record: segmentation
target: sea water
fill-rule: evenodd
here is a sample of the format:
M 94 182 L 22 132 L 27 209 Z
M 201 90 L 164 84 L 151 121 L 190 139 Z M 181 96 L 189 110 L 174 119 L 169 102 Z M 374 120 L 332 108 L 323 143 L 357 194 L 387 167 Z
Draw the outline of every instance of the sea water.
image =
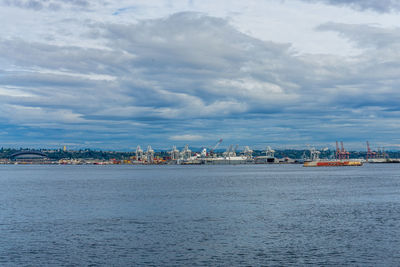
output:
M 400 266 L 400 164 L 367 164 L 361 167 L 343 167 L 305 168 L 299 165 L 173 166 L 78 166 L 0 165 L 0 266 L 226 266 L 253 266 L 346 265 L 369 266 Z

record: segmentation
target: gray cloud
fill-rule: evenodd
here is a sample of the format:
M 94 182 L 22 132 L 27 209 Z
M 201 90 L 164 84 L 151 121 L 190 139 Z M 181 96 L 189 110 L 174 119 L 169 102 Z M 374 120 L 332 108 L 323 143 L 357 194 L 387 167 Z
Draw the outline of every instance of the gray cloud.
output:
M 382 13 L 390 12 L 395 11 L 399 11 L 400 9 L 400 4 L 398 0 L 303 0 L 301 1 L 310 2 L 319 2 L 331 5 L 344 6 L 348 6 L 357 10 L 371 10 Z
M 347 96 L 341 100 L 346 105 L 356 108 L 365 107 L 379 107 L 380 111 L 368 109 L 366 113 L 384 114 L 386 110 L 397 109 L 398 103 L 400 96 L 396 89 L 400 84 L 400 78 L 397 76 L 400 71 L 400 57 L 398 53 L 400 46 L 400 28 L 388 29 L 365 25 L 353 25 L 334 23 L 327 23 L 319 27 L 318 30 L 325 31 L 335 31 L 364 50 L 361 55 L 350 60 L 343 66 L 347 67 L 339 77 L 337 88 Z M 389 112 L 384 116 L 390 116 Z
M 333 31 L 339 33 L 343 37 L 356 44 L 362 48 L 385 49 L 392 47 L 398 47 L 400 38 L 400 28 L 383 28 L 374 26 L 366 25 L 350 24 L 334 23 L 330 22 L 319 26 L 316 30 L 325 31 Z
M 109 45 L 116 49 L 120 49 L 133 58 L 131 66 L 140 69 L 144 78 L 162 83 L 161 88 L 167 89 L 169 93 L 182 94 L 189 93 L 193 96 L 199 97 L 206 103 L 218 99 L 231 100 L 243 93 L 242 97 L 252 98 L 252 94 L 259 90 L 265 90 L 272 100 L 275 91 L 277 97 L 287 94 L 295 93 L 295 85 L 289 86 L 284 76 L 301 63 L 290 54 L 288 45 L 262 42 L 240 33 L 229 25 L 224 20 L 191 13 L 181 13 L 162 20 L 147 21 L 136 25 L 107 25 L 103 37 L 112 40 Z M 286 72 L 279 74 L 279 69 L 285 68 Z M 246 83 L 252 83 L 252 88 L 247 87 Z M 259 100 L 259 95 L 252 100 Z M 294 64 L 290 67 L 291 60 Z
M 93 142 L 111 143 L 115 140 L 127 142 L 150 142 L 163 148 L 163 143 L 175 136 L 205 136 L 200 142 L 208 142 L 222 137 L 229 142 L 253 142 L 258 139 L 277 143 L 285 139 L 289 143 L 331 142 L 345 133 L 348 140 L 367 138 L 371 131 L 369 127 L 375 124 L 384 139 L 388 136 L 387 132 L 398 130 L 397 118 L 400 95 L 396 88 L 400 85 L 399 74 L 399 58 L 394 48 L 400 43 L 397 31 L 357 25 L 327 24 L 320 26 L 319 30 L 336 31 L 360 45 L 368 48 L 365 54 L 348 59 L 324 55 L 297 55 L 291 52 L 291 45 L 260 41 L 238 31 L 225 20 L 194 13 L 180 13 L 163 19 L 147 20 L 132 25 L 124 24 L 99 24 L 91 25 L 89 37 L 106 46 L 102 49 L 28 42 L 20 39 L 0 40 L 0 51 L 0 120 L 12 130 L 16 127 L 39 128 L 48 133 L 48 138 L 84 143 L 89 139 Z

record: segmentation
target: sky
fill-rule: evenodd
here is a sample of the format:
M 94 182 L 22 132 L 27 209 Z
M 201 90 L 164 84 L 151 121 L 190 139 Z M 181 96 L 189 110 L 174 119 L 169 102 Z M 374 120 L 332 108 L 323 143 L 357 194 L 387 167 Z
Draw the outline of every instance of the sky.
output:
M 400 2 L 396 0 L 143 0 L 112 1 L 108 0 L 0 0 L 0 147 L 60 148 L 65 145 L 70 149 L 85 148 L 112 150 L 133 150 L 138 145 L 162 149 L 188 144 L 194 147 L 212 147 L 219 139 L 223 139 L 222 147 L 234 144 L 260 149 L 265 147 L 302 149 L 311 146 L 333 148 L 336 140 L 344 141 L 347 150 L 364 150 L 367 139 L 373 148 L 380 146 L 390 150 L 398 150 L 400 142 L 400 27 Z

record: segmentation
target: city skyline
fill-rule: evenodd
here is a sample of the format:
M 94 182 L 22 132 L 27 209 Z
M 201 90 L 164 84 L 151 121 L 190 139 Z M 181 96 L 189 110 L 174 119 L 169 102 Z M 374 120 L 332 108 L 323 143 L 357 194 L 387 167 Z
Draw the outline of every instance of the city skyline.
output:
M 90 148 L 110 150 L 132 150 L 139 144 L 161 149 L 189 144 L 195 147 L 212 147 L 220 138 L 224 138 L 224 146 L 235 144 L 261 149 L 268 145 L 279 148 L 333 147 L 336 140 L 343 140 L 348 150 L 365 150 L 367 140 L 375 147 L 397 150 L 399 146 L 399 84 L 400 57 L 397 52 L 400 45 L 400 29 L 398 25 L 400 6 L 396 1 L 325 0 L 259 1 L 127 1 L 116 3 L 110 1 L 60 0 L 39 1 L 33 0 L 2 0 L 0 4 L 0 21 L 2 25 L 0 40 L 0 145 L 6 147 L 27 147 L 54 148 L 66 145 L 70 148 Z

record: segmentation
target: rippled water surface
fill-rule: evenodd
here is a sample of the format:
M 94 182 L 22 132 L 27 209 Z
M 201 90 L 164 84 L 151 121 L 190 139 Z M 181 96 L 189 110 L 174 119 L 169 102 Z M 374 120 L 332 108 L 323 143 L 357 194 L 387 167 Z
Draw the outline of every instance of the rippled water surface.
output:
M 0 166 L 0 266 L 88 266 L 133 266 L 140 265 L 175 266 L 256 265 L 280 266 L 313 264 L 318 265 L 400 266 L 400 164 L 371 164 L 360 167 L 306 168 L 299 165 L 194 166 Z

